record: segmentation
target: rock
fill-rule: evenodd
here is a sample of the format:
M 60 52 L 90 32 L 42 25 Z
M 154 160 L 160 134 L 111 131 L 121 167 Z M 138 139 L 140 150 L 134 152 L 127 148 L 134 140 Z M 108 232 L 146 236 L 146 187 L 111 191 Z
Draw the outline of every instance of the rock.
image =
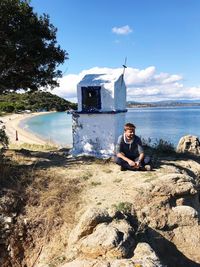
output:
M 175 206 L 177 207 L 173 207 L 169 212 L 167 220 L 168 220 L 168 225 L 176 225 L 180 227 L 181 226 L 187 226 L 198 225 L 198 220 L 199 222 L 198 216 L 198 212 L 193 208 L 189 206 Z
M 179 142 L 176 150 L 178 151 L 176 152 L 183 153 L 188 152 L 193 154 L 198 155 L 200 154 L 200 142 L 198 137 L 196 136 L 189 135 L 182 137 Z
M 100 214 L 106 214 L 105 210 L 95 209 L 91 209 L 84 214 L 83 214 L 80 220 L 79 225 L 75 230 L 76 234 L 75 243 L 70 243 L 67 253 L 69 262 L 63 265 L 62 267 L 108 267 L 130 267 L 135 266 L 158 267 L 162 266 L 158 257 L 151 247 L 146 243 L 139 243 L 136 248 L 135 234 L 135 230 L 133 227 L 128 221 L 126 216 L 121 216 L 121 219 L 116 219 L 115 214 L 106 222 L 102 220 L 96 220 L 93 218 L 101 218 Z M 84 236 L 82 231 L 83 227 L 80 227 L 87 217 L 86 221 L 89 227 L 89 231 L 84 230 Z M 92 228 L 91 225 L 91 221 L 96 223 L 92 223 Z M 90 223 L 87 222 L 89 218 Z M 134 254 L 133 258 L 130 257 Z M 78 231 L 79 228 L 80 234 Z
M 200 252 L 199 254 L 200 246 L 200 226 L 198 225 L 193 225 L 189 226 L 179 227 L 173 230 L 173 239 L 170 241 L 172 242 L 176 245 L 179 251 L 186 257 L 194 262 L 194 265 L 189 265 L 192 266 L 200 266 Z M 188 265 L 183 265 L 186 266 Z
M 150 267 L 161 267 L 163 266 L 160 261 L 154 250 L 150 247 L 150 245 L 144 242 L 140 242 L 142 243 L 139 243 L 134 251 L 134 255 L 132 259 L 141 266 Z
M 141 266 L 148 267 L 161 267 L 161 265 L 157 265 L 155 262 L 155 265 L 151 264 L 152 265 L 144 265 L 140 264 L 144 261 L 141 260 L 139 261 L 135 261 L 131 259 L 126 259 L 110 261 L 102 260 L 92 260 L 78 259 L 71 262 L 65 264 L 60 267 L 143 267 Z
M 75 260 L 71 262 L 65 264 L 60 267 L 110 267 L 110 266 L 109 262 L 100 260 L 92 260 L 82 259 L 79 259 Z
M 113 267 L 142 267 L 141 262 L 142 261 L 137 262 L 139 261 L 135 261 L 131 259 L 123 259 L 121 260 L 115 260 L 111 262 L 110 261 L 110 266 Z
M 169 196 L 171 195 L 175 197 L 180 197 L 189 194 L 193 194 L 191 195 L 197 194 L 197 189 L 193 178 L 187 175 L 183 174 L 165 174 L 167 175 L 163 175 L 162 178 L 159 179 L 154 182 L 154 187 L 151 193 L 151 194 L 155 195 L 157 194 L 160 196 L 164 195 L 165 196 Z
M 163 175 L 163 176 L 151 182 L 152 188 L 141 193 L 140 192 L 136 198 L 135 207 L 140 228 L 144 227 L 142 233 L 148 241 L 151 246 L 167 266 L 178 266 L 182 267 L 187 266 L 197 266 L 200 262 L 200 257 L 198 252 L 200 248 L 200 229 L 199 222 L 200 216 L 199 191 L 196 179 L 185 174 L 173 173 Z
M 132 236 L 133 230 L 131 226 L 124 220 L 120 220 L 120 221 L 108 224 L 104 223 L 98 225 L 92 234 L 83 239 L 80 243 L 80 250 L 81 254 L 82 254 L 88 258 L 96 258 L 102 255 L 108 259 L 117 258 L 123 258 L 129 255 L 133 250 L 135 242 Z
M 109 217 L 105 210 L 95 209 L 94 208 L 87 211 L 82 216 L 79 223 L 72 232 L 68 245 L 68 251 L 69 259 L 80 257 L 94 259 L 101 256 L 108 259 L 119 258 L 123 258 L 127 256 L 132 252 L 135 245 L 135 242 L 133 237 L 134 231 L 133 227 L 124 219 L 120 220 Z M 73 233 L 75 233 L 73 239 L 72 238 Z
M 181 216 L 182 217 L 189 217 L 190 219 L 195 218 L 197 218 L 198 214 L 196 210 L 193 208 L 189 206 L 178 206 L 176 207 L 172 207 L 172 211 Z
M 4 223 L 11 224 L 13 220 L 13 218 L 9 216 L 5 216 L 4 219 Z
M 198 223 L 199 209 L 198 190 L 193 178 L 187 175 L 183 174 L 167 174 L 156 180 L 152 182 L 152 186 L 151 190 L 147 190 L 142 194 L 138 194 L 137 201 L 135 204 L 135 207 L 137 212 L 138 220 L 143 223 L 148 224 L 148 226 L 154 229 L 158 229 L 163 230 L 170 229 L 183 225 L 189 225 Z M 178 206 L 182 206 L 179 209 Z
M 105 210 L 100 209 L 96 208 L 90 208 L 83 214 L 79 222 L 72 232 L 71 233 L 69 239 L 69 244 L 71 244 L 75 243 L 81 238 L 91 233 L 92 233 L 93 230 L 99 223 L 108 222 L 110 221 L 110 218 L 108 212 Z

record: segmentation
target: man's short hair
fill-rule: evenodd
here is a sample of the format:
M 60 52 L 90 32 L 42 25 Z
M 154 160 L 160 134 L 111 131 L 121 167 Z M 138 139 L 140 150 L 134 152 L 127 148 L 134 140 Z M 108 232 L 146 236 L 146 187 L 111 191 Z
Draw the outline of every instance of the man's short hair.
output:
M 130 123 L 126 123 L 124 126 L 124 131 L 129 130 L 135 129 L 136 127 L 134 124 Z

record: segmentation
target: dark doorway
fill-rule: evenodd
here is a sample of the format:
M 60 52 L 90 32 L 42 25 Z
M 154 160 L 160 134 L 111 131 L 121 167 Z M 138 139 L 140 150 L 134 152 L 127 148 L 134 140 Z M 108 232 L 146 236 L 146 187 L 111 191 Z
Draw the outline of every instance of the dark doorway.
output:
M 101 107 L 101 92 L 100 94 L 101 87 L 99 86 L 90 86 L 86 87 L 81 87 L 82 91 L 82 111 L 92 112 L 93 111 L 100 111 Z

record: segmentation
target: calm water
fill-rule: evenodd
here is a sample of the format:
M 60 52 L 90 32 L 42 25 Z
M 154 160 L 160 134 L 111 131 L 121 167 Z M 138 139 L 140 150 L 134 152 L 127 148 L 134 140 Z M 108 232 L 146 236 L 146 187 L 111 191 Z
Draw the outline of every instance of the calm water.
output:
M 137 135 L 146 138 L 150 138 L 154 141 L 161 138 L 170 142 L 176 145 L 181 137 L 185 135 L 190 134 L 200 136 L 200 107 L 178 107 L 174 108 L 137 108 L 129 109 L 126 115 L 126 121 L 134 123 L 137 126 L 136 131 Z M 22 127 L 29 130 L 46 139 L 47 140 L 53 141 L 62 146 L 69 144 L 72 144 L 72 133 L 71 129 L 72 123 L 71 115 L 64 112 L 56 112 L 34 117 L 26 121 L 22 122 Z

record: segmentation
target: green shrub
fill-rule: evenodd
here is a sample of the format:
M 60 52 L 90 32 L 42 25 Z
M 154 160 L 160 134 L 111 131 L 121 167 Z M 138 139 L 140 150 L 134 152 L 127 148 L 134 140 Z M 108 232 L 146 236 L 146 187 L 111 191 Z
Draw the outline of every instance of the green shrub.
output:
M 151 138 L 145 139 L 146 138 L 141 138 L 142 143 L 143 147 L 151 147 L 152 146 L 152 142 Z
M 25 110 L 25 106 L 21 103 L 17 103 L 15 106 L 15 111 L 24 111 Z
M 131 213 L 132 207 L 132 203 L 128 202 L 121 202 L 117 204 L 115 204 L 113 205 L 116 211 L 117 211 L 127 214 L 127 213 Z
M 156 152 L 157 153 L 173 153 L 175 152 L 175 148 L 173 144 L 171 142 L 161 139 L 156 139 L 154 143 L 153 143 L 151 139 L 149 137 L 148 139 L 142 138 L 142 143 L 144 148 L 149 152 L 148 150 L 152 150 Z
M 14 105 L 9 103 L 10 102 L 0 102 L 0 111 L 10 113 L 12 113 L 15 109 Z
M 160 140 L 156 140 L 156 141 L 153 145 L 153 147 L 156 151 L 160 152 L 169 153 L 173 153 L 175 152 L 175 148 L 173 144 L 168 141 L 162 140 L 164 139 L 158 139 Z

